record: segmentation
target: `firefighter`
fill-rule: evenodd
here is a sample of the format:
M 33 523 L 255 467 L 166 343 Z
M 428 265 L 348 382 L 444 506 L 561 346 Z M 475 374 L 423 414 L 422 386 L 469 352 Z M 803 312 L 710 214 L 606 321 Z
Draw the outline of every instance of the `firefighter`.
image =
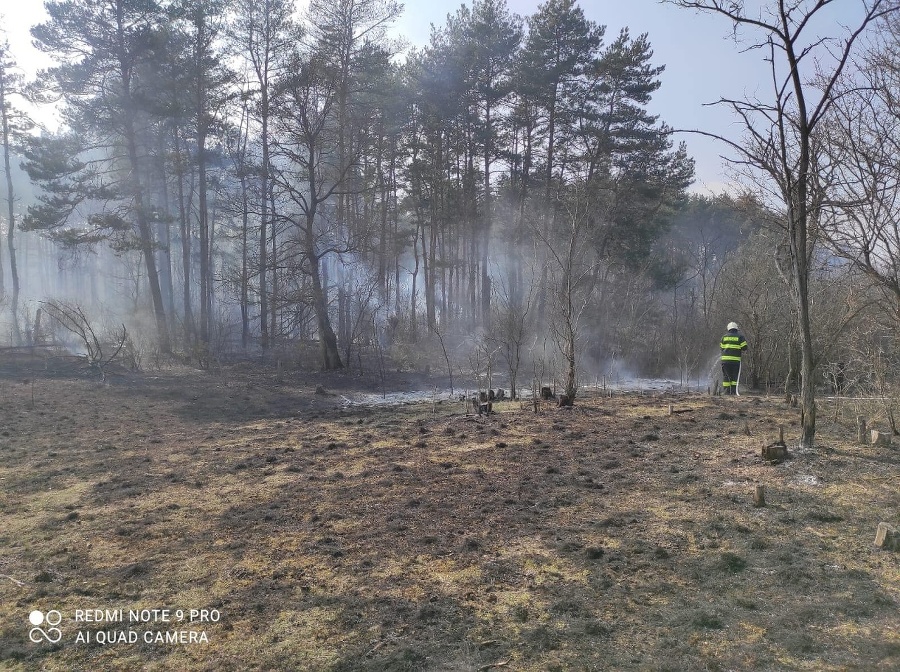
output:
M 736 322 L 730 322 L 727 326 L 727 333 L 721 338 L 721 362 L 723 381 L 723 395 L 739 395 L 738 386 L 740 373 L 742 353 L 747 349 L 747 343 Z

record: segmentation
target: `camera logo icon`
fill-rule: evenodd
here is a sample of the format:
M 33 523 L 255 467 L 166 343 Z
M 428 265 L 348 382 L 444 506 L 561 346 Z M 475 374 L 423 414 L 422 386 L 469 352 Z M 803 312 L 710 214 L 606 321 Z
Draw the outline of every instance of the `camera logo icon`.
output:
M 29 633 L 30 642 L 37 643 L 44 641 L 54 644 L 59 642 L 62 637 L 62 632 L 57 626 L 62 622 L 62 614 L 57 610 L 50 610 L 45 614 L 38 610 L 34 610 L 29 615 L 29 621 L 33 627 Z M 41 625 L 50 626 L 45 629 L 41 627 Z

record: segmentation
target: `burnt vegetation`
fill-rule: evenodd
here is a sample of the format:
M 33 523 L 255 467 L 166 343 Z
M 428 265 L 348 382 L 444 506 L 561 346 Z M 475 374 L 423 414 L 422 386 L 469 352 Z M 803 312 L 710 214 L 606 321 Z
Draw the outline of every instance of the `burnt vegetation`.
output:
M 392 0 L 312 0 L 301 13 L 291 0 L 75 0 L 51 3 L 32 37 L 51 65 L 27 82 L 6 42 L 0 39 L 0 118 L 4 176 L 0 283 L 0 664 L 4 669 L 181 670 L 565 670 L 900 669 L 897 474 L 900 264 L 898 3 L 871 0 L 854 25 L 834 18 L 830 2 L 761 3 L 674 0 L 668 3 L 725 17 L 742 49 L 760 54 L 771 68 L 772 96 L 721 101 L 745 124 L 742 141 L 720 136 L 738 174 L 729 194 L 693 194 L 694 161 L 665 119 L 648 111 L 666 76 L 648 35 L 627 29 L 612 35 L 598 20 L 597 3 L 549 0 L 523 18 L 501 0 L 478 0 L 455 9 L 422 46 L 401 52 L 393 31 L 403 7 Z M 73 643 L 73 610 L 133 607 L 217 610 L 202 647 Z M 719 397 L 719 330 L 735 320 L 750 345 L 741 363 L 741 396 Z M 26 621 L 35 608 L 65 613 L 64 644 L 29 642 Z M 27 109 L 55 102 L 60 126 L 39 132 Z
M 3 513 L 9 524 L 0 536 L 3 653 L 8 669 L 61 668 L 124 669 L 411 670 L 485 669 L 502 663 L 520 670 L 610 669 L 889 668 L 899 663 L 897 553 L 873 544 L 879 520 L 892 518 L 898 462 L 895 449 L 856 443 L 856 406 L 835 401 L 820 429 L 824 447 L 772 463 L 760 451 L 784 430 L 789 438 L 800 433 L 798 413 L 779 396 L 719 397 L 665 393 L 585 395 L 574 408 L 495 399 L 490 414 L 477 415 L 460 399 L 393 407 L 345 406 L 339 396 L 315 395 L 315 384 L 340 390 L 341 376 L 310 382 L 286 369 L 282 385 L 229 365 L 220 377 L 184 370 L 113 377 L 107 386 L 82 373 L 39 374 L 33 388 L 20 380 L 28 365 L 5 360 L 0 372 L 4 434 L 0 440 Z M 20 625 L 31 607 L 112 609 L 151 605 L 220 610 L 221 622 L 202 626 L 211 642 L 203 647 L 29 645 Z M 758 486 L 765 486 L 765 502 L 755 500 Z

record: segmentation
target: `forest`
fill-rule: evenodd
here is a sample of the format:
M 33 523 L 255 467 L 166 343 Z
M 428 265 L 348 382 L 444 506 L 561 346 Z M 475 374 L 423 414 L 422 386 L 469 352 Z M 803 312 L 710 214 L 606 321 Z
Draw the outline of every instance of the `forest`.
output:
M 0 38 L 0 115 L 4 177 L 0 193 L 0 609 L 0 666 L 3 670 L 381 672 L 816 670 L 900 670 L 900 522 L 897 515 L 900 282 L 900 5 L 896 0 L 662 0 L 669 9 L 715 16 L 733 47 L 761 60 L 770 77 L 745 97 L 708 101 L 733 115 L 732 132 L 673 127 L 654 106 L 668 81 L 649 32 L 609 30 L 574 0 L 546 0 L 521 17 L 503 0 L 473 0 L 449 11 L 424 45 L 412 46 L 395 30 L 406 8 L 392 0 L 51 0 L 30 37 L 51 64 L 33 75 Z M 687 137 L 715 138 L 727 163 L 728 189 L 702 194 Z M 734 321 L 750 345 L 740 363 L 740 395 L 720 394 L 721 334 Z
M 35 44 L 54 64 L 26 82 L 8 45 L 0 53 L 5 193 L 2 282 L 5 341 L 17 346 L 68 336 L 82 352 L 85 332 L 100 341 L 125 341 L 135 363 L 178 357 L 197 366 L 250 352 L 334 370 L 383 366 L 502 377 L 513 392 L 549 382 L 574 398 L 580 385 L 623 373 L 672 377 L 686 385 L 714 389 L 718 331 L 737 320 L 751 345 L 743 372 L 748 387 L 800 395 L 807 409 L 816 390 L 888 396 L 900 292 L 897 224 L 897 27 L 891 3 L 868 3 L 858 30 L 828 36 L 795 53 L 778 45 L 779 36 L 809 40 L 804 2 L 783 16 L 787 32 L 770 28 L 775 102 L 721 101 L 747 123 L 746 139 L 721 138 L 735 153 L 735 190 L 714 196 L 691 192 L 695 165 L 674 130 L 647 109 L 665 74 L 647 34 L 609 34 L 572 0 L 548 0 L 527 18 L 511 13 L 504 0 L 479 0 L 450 12 L 423 48 L 409 48 L 389 30 L 404 8 L 394 0 L 315 0 L 300 10 L 289 0 L 80 0 L 46 3 L 48 20 L 32 29 Z M 781 52 L 805 69 L 824 54 L 824 71 L 803 81 L 777 69 Z M 27 111 L 51 103 L 59 111 L 60 128 L 41 128 Z M 677 2 L 686 8 L 709 9 L 719 3 Z

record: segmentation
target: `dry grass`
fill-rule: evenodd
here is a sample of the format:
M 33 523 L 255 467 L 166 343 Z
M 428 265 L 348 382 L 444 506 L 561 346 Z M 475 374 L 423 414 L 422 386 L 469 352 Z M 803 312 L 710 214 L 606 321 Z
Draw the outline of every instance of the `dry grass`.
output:
M 900 668 L 900 556 L 872 546 L 877 522 L 898 523 L 898 450 L 854 446 L 855 420 L 823 412 L 817 449 L 775 466 L 760 461 L 758 443 L 784 424 L 789 438 L 797 433 L 797 414 L 777 399 L 642 396 L 584 399 L 571 411 L 545 407 L 539 414 L 507 402 L 491 417 L 466 417 L 457 403 L 385 409 L 340 409 L 335 398 L 314 395 L 312 382 L 275 386 L 248 371 L 217 377 L 189 374 L 134 377 L 107 387 L 73 376 L 36 378 L 33 393 L 18 371 L 0 379 L 0 575 L 0 668 L 12 670 L 528 670 L 884 670 Z M 147 630 L 146 624 L 74 623 L 75 609 L 218 609 L 222 620 L 201 625 L 209 644 L 75 644 L 76 631 Z M 32 609 L 61 611 L 63 638 L 58 645 L 28 641 L 28 614 Z M 766 508 L 752 507 L 756 483 L 766 484 Z M 668 415 L 668 404 L 687 412 Z

